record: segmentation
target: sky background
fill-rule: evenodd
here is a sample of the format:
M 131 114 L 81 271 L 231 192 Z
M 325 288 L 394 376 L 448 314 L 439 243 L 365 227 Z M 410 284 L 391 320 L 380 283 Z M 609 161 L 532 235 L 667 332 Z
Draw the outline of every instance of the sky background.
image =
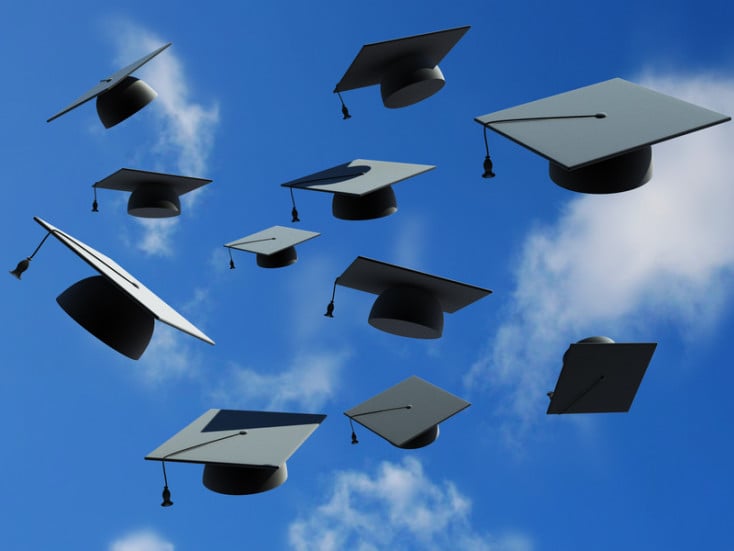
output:
M 91 337 L 55 304 L 57 294 L 93 272 L 57 240 L 48 240 L 20 282 L 7 276 L 0 288 L 6 315 L 0 401 L 6 434 L 0 461 L 0 547 L 7 550 L 80 549 L 113 551 L 461 549 L 487 551 L 662 549 L 730 549 L 734 511 L 732 363 L 734 256 L 733 124 L 729 123 L 653 146 L 654 178 L 643 188 L 613 196 L 583 196 L 551 183 L 546 161 L 492 132 L 489 137 L 497 178 L 482 180 L 483 140 L 476 116 L 618 76 L 729 115 L 734 114 L 734 9 L 729 2 L 452 2 L 184 3 L 131 1 L 125 2 L 15 3 L 0 18 L 5 84 L 0 91 L 4 187 L 0 239 L 7 269 L 32 252 L 46 232 L 32 220 L 37 215 L 111 257 L 215 340 L 214 348 L 158 322 L 150 347 L 136 363 Z M 160 508 L 161 468 L 143 457 L 211 407 L 328 414 L 323 424 L 288 461 L 289 480 L 271 493 L 238 497 L 215 494 L 201 485 L 201 465 L 167 464 L 174 507 Z M 394 186 L 400 211 L 385 219 L 357 223 L 333 219 L 328 194 L 296 191 L 301 228 L 322 234 L 298 248 L 299 263 L 280 270 L 259 269 L 251 254 L 233 251 L 237 269 L 229 270 L 225 243 L 274 225 L 291 226 L 289 192 L 278 184 L 358 158 L 431 164 L 437 169 Z M 338 287 L 334 320 L 323 316 L 335 279 L 359 254 L 492 289 L 494 294 L 446 318 L 441 340 L 415 341 L 379 332 L 366 323 L 374 296 Z M 363 44 L 466 25 L 473 27 L 440 65 L 448 83 L 435 97 L 401 110 L 384 109 L 376 86 L 343 94 L 354 118 L 343 122 L 333 88 Z M 630 413 L 587 416 L 546 416 L 545 411 L 568 345 L 590 335 L 606 335 L 619 342 L 659 342 Z M 419 451 L 400 450 L 359 426 L 360 445 L 351 446 L 349 424 L 342 412 L 411 375 L 417 375 L 472 402 L 472 406 L 441 425 L 440 439 Z M 127 194 L 100 190 L 100 213 L 91 214 L 92 184 L 123 167 L 210 178 L 215 182 L 184 199 L 180 218 L 150 223 L 126 215 Z M 138 72 L 160 97 L 126 122 L 105 131 L 91 102 L 47 125 L 46 119 L 114 71 L 170 40 L 174 45 Z

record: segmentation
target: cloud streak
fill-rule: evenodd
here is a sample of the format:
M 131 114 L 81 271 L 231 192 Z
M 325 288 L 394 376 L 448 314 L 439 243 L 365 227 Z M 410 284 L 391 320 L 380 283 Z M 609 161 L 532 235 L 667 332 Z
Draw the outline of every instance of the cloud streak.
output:
M 153 531 L 147 530 L 142 530 L 127 535 L 114 541 L 109 547 L 109 551 L 174 551 L 174 545 L 164 539 Z

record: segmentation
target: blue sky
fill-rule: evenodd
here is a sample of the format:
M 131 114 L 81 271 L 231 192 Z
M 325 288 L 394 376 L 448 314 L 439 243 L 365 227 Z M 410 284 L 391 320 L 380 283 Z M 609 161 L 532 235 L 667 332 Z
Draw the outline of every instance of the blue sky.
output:
M 5 194 L 1 240 L 7 269 L 32 251 L 45 233 L 33 219 L 38 215 L 114 259 L 218 342 L 212 347 L 159 323 L 150 346 L 139 362 L 126 359 L 90 336 L 55 304 L 55 296 L 91 271 L 57 241 L 47 241 L 20 282 L 8 276 L 1 287 L 6 314 L 1 400 L 7 433 L 0 486 L 2 549 L 95 549 L 108 551 L 461 549 L 503 551 L 574 549 L 731 549 L 729 528 L 734 521 L 731 425 L 734 237 L 731 122 L 653 147 L 655 175 L 645 187 L 615 196 L 581 196 L 550 182 L 545 161 L 494 133 L 489 136 L 497 179 L 480 179 L 484 149 L 476 116 L 618 76 L 730 115 L 734 112 L 734 9 L 727 2 L 498 2 L 216 3 L 205 5 L 133 1 L 117 6 L 82 1 L 56 5 L 29 2 L 8 8 L 0 26 L 6 85 L 1 89 Z M 271 493 L 237 497 L 214 494 L 201 485 L 201 466 L 170 463 L 168 476 L 175 507 L 160 508 L 161 466 L 142 457 L 210 407 L 326 413 L 326 421 L 288 462 L 289 480 Z M 296 192 L 302 228 L 322 235 L 299 247 L 299 263 L 281 270 L 259 270 L 252 255 L 235 254 L 237 269 L 230 272 L 224 243 L 274 225 L 290 225 L 290 196 L 280 183 L 357 158 L 436 164 L 436 170 L 396 185 L 399 212 L 369 223 L 334 220 L 326 194 Z M 494 294 L 447 318 L 442 340 L 414 341 L 375 331 L 366 322 L 373 296 L 338 287 L 334 320 L 322 316 L 335 279 L 358 254 L 494 289 Z M 362 44 L 464 25 L 473 27 L 441 64 L 448 83 L 438 95 L 406 109 L 385 110 L 375 87 L 343 94 L 354 118 L 343 122 L 333 88 Z M 590 335 L 607 335 L 618 341 L 660 343 L 629 414 L 546 417 L 547 400 L 569 344 Z M 442 425 L 440 439 L 422 450 L 402 451 L 363 429 L 356 447 L 342 412 L 414 373 L 472 402 L 472 406 Z M 215 181 L 185 200 L 183 214 L 173 221 L 145 223 L 126 214 L 125 194 L 100 191 L 100 213 L 91 214 L 92 184 L 122 167 L 187 174 Z M 47 125 L 46 119 L 110 73 L 169 40 L 173 45 L 138 73 L 160 96 L 140 113 L 108 131 L 102 127 L 91 102 Z

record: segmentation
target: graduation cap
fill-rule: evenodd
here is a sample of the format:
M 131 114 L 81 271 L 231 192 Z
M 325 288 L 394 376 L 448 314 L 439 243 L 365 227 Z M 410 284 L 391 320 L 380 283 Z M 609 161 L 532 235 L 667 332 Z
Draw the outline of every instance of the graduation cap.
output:
M 274 412 L 210 409 L 159 447 L 147 455 L 145 459 L 166 462 L 204 463 L 203 485 L 214 492 L 231 495 L 242 495 L 264 492 L 282 485 L 288 477 L 286 462 L 291 456 L 319 426 L 326 416 L 321 414 L 285 413 Z M 171 504 L 164 464 L 164 506 Z
M 441 337 L 443 328 L 443 312 L 452 313 L 490 294 L 490 290 L 436 276 L 360 256 L 335 280 L 334 288 L 339 285 L 379 295 L 371 310 L 368 320 L 371 326 L 386 332 L 401 336 L 426 339 L 433 339 Z M 333 317 L 333 293 L 332 300 L 327 309 L 327 317 Z
M 236 249 L 256 253 L 257 266 L 267 268 L 276 268 L 288 266 L 295 263 L 297 259 L 296 245 L 321 235 L 317 232 L 308 231 L 279 226 L 272 227 L 225 244 L 228 249 Z M 230 269 L 235 267 L 230 253 Z
M 168 43 L 104 79 L 69 105 L 51 117 L 46 122 L 50 122 L 68 112 L 96 97 L 96 105 L 99 118 L 106 128 L 110 128 L 123 121 L 137 112 L 156 98 L 157 94 L 147 83 L 130 75 L 172 44 Z
M 96 192 L 97 188 L 129 192 L 128 213 L 134 216 L 146 218 L 162 218 L 176 216 L 181 214 L 180 196 L 212 182 L 213 180 L 123 168 L 93 184 L 94 192 L 94 201 L 92 211 L 97 212 Z
M 112 348 L 131 359 L 139 359 L 145 350 L 152 336 L 156 319 L 212 345 L 212 340 L 142 284 L 110 258 L 38 217 L 33 219 L 47 230 L 47 234 L 31 256 L 20 262 L 18 266 L 11 274 L 19 278 L 21 273 L 27 269 L 32 258 L 51 234 L 101 274 L 84 279 L 74 284 L 57 297 L 57 302 L 66 313 L 93 335 Z
M 357 422 L 385 439 L 395 446 L 404 449 L 413 449 L 427 446 L 439 437 L 439 423 L 470 406 L 470 403 L 416 376 L 412 376 L 344 413 L 349 419 Z M 358 443 L 353 430 L 352 435 L 352 443 Z
M 434 169 L 435 165 L 427 165 L 359 159 L 355 160 L 294 180 L 281 184 L 281 186 L 290 188 L 293 200 L 292 190 L 296 188 L 333 193 L 332 212 L 336 218 L 347 220 L 364 220 L 380 218 L 390 215 L 397 211 L 397 201 L 391 185 Z M 298 221 L 298 214 L 293 202 L 293 221 Z
M 408 106 L 426 99 L 439 91 L 446 83 L 438 64 L 471 27 L 466 26 L 441 31 L 365 45 L 337 84 L 334 90 L 341 100 L 341 92 L 374 85 L 380 85 L 383 104 L 389 108 L 398 108 Z M 345 119 L 351 117 L 342 100 L 342 112 Z
M 551 400 L 546 414 L 625 412 L 629 410 L 656 347 L 658 343 L 616 343 L 608 337 L 590 337 L 571 345 L 564 355 L 562 369 L 554 391 L 547 394 Z
M 484 177 L 494 177 L 485 130 L 489 128 L 548 159 L 550 178 L 561 187 L 583 193 L 615 193 L 634 189 L 648 182 L 652 176 L 652 145 L 682 135 L 728 121 L 730 117 L 634 84 L 619 78 L 613 79 L 475 118 L 484 128 L 486 152 Z

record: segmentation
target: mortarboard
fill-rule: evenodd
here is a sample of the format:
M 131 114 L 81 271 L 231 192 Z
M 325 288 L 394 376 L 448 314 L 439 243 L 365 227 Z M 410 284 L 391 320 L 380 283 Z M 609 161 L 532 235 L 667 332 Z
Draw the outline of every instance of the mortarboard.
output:
M 334 89 L 341 99 L 341 92 L 374 85 L 380 85 L 383 104 L 389 108 L 398 108 L 408 106 L 426 99 L 439 91 L 446 83 L 438 64 L 471 27 L 466 26 L 441 31 L 364 45 Z M 351 117 L 342 101 L 342 111 L 345 119 Z
M 142 284 L 110 258 L 38 217 L 33 219 L 47 230 L 47 234 L 31 256 L 20 262 L 18 266 L 11 274 L 19 278 L 48 236 L 52 235 L 65 245 L 101 274 L 84 279 L 74 284 L 57 297 L 57 302 L 68 315 L 97 338 L 120 353 L 133 359 L 138 359 L 144 352 L 152 336 L 156 319 L 212 345 L 212 340 Z
M 551 401 L 546 414 L 625 412 L 629 410 L 656 347 L 658 343 L 616 343 L 607 337 L 591 337 L 570 345 L 563 358 L 563 366 L 554 391 L 548 393 Z
M 439 434 L 439 424 L 472 404 L 416 376 L 412 376 L 345 412 L 350 421 L 354 420 L 385 439 L 395 446 L 406 449 L 413 449 L 426 446 L 436 440 Z M 353 431 L 352 443 L 359 443 Z
M 652 145 L 679 136 L 728 121 L 730 117 L 626 81 L 619 77 L 606 81 L 475 118 L 484 128 L 486 146 L 486 129 L 489 128 L 548 159 L 550 178 L 560 186 L 573 191 L 600 194 L 626 191 L 644 185 L 652 176 Z M 494 176 L 487 146 L 484 177 Z
M 92 210 L 97 212 L 96 189 L 104 189 L 131 192 L 128 203 L 128 213 L 134 216 L 146 218 L 163 218 L 181 215 L 181 208 L 179 196 L 212 182 L 212 180 L 207 179 L 122 168 L 93 185 L 95 196 Z
M 96 106 L 99 117 L 105 127 L 109 128 L 123 121 L 137 112 L 157 97 L 157 93 L 143 81 L 130 75 L 172 44 L 168 43 L 120 70 L 109 77 L 101 80 L 98 84 L 77 99 L 68 106 L 49 118 L 47 122 L 51 121 L 96 97 L 97 99 Z
M 435 165 L 428 165 L 357 159 L 280 185 L 291 188 L 291 196 L 293 188 L 313 190 L 333 193 L 332 212 L 336 218 L 348 220 L 364 220 L 385 217 L 397 211 L 397 202 L 391 185 L 434 169 Z M 294 202 L 293 221 L 298 221 Z
M 145 459 L 162 461 L 165 475 L 165 462 L 204 463 L 203 483 L 208 489 L 222 494 L 237 495 L 253 494 L 270 490 L 284 483 L 288 476 L 286 461 L 318 427 L 327 415 L 313 414 L 211 409 L 147 455 Z M 165 480 L 164 505 L 170 505 L 170 492 L 166 495 L 168 488 Z
M 236 249 L 256 253 L 257 266 L 267 268 L 276 268 L 288 266 L 295 263 L 297 259 L 296 245 L 321 235 L 317 232 L 308 231 L 279 226 L 269 228 L 223 245 L 230 249 Z M 230 254 L 230 268 L 234 268 L 234 263 Z
M 443 328 L 443 312 L 452 313 L 490 294 L 490 290 L 436 276 L 360 256 L 336 279 L 335 284 L 379 295 L 374 304 L 369 315 L 369 323 L 374 327 L 386 332 L 401 336 L 426 339 L 433 339 L 441 337 Z M 333 318 L 333 295 L 326 315 Z

